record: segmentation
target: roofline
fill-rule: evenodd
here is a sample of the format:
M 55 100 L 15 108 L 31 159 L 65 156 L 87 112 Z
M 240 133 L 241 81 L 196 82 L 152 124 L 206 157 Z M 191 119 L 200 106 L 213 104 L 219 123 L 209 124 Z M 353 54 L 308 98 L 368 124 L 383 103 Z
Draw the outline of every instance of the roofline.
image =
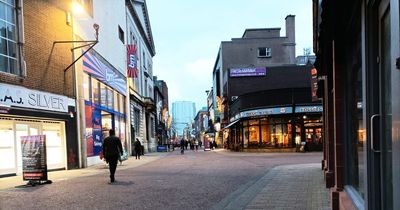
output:
M 135 23 L 141 34 L 145 39 L 146 46 L 148 47 L 152 56 L 155 56 L 155 50 L 154 43 L 152 39 L 152 33 L 149 25 L 149 27 L 148 27 L 150 31 L 149 32 L 149 36 L 151 37 L 148 37 L 141 23 L 137 13 L 136 12 L 133 6 L 133 2 L 131 1 L 135 1 L 141 3 L 143 3 L 144 2 L 133 0 L 125 0 L 126 5 L 133 18 Z M 146 18 L 148 22 L 150 25 L 150 23 L 148 20 L 148 18 Z M 147 13 L 146 14 L 147 16 Z
M 242 38 L 243 38 L 247 31 L 251 31 L 262 30 L 281 30 L 281 28 L 280 27 L 276 27 L 274 28 L 257 28 L 245 29 L 244 34 L 243 32 Z

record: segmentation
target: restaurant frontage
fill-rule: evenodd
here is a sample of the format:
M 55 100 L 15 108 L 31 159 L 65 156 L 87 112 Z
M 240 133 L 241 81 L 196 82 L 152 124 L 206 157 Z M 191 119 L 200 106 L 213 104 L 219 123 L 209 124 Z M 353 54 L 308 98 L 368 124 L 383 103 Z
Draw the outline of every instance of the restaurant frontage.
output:
M 257 109 L 249 110 L 240 112 L 230 119 L 230 124 L 224 128 L 224 138 L 226 138 L 228 148 L 237 151 L 279 151 L 283 152 L 308 151 L 322 151 L 322 106 L 298 106 L 293 109 L 293 107 L 281 107 Z

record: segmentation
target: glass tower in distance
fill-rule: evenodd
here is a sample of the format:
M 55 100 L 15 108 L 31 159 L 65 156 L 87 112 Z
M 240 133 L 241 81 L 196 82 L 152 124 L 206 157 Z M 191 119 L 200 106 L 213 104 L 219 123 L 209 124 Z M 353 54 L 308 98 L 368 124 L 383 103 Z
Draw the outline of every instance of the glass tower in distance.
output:
M 188 126 L 188 124 L 192 122 L 194 119 L 196 113 L 195 104 L 194 102 L 188 101 L 177 101 L 172 103 L 172 126 L 176 131 L 179 136 L 182 136 L 184 128 Z

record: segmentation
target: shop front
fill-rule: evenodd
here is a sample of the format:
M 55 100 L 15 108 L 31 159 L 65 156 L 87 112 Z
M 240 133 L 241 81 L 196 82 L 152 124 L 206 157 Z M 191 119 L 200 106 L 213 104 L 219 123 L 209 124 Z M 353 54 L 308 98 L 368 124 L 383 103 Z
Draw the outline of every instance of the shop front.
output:
M 110 129 L 114 129 L 117 135 L 121 140 L 124 149 L 127 151 L 126 126 L 126 80 L 124 76 L 113 67 L 107 61 L 94 51 L 93 50 L 84 55 L 83 60 L 83 85 L 84 109 L 85 117 L 84 121 L 85 129 L 86 151 L 87 163 L 88 166 L 95 164 L 101 161 L 99 156 L 102 151 L 103 140 L 108 136 L 108 132 Z
M 69 169 L 78 167 L 78 159 L 77 138 L 74 100 L 65 96 L 29 89 L 23 87 L 5 84 L 0 83 L 0 157 L 2 157 L 2 161 L 0 161 L 0 176 L 16 175 L 22 173 L 22 166 L 21 137 L 37 135 L 46 135 L 47 168 L 50 170 L 65 169 Z
M 291 107 L 284 107 L 270 108 L 251 110 L 241 112 L 231 119 L 231 123 L 224 128 L 228 141 L 228 148 L 237 151 L 243 151 L 259 149 L 267 151 L 277 151 L 278 148 L 281 151 L 295 151 L 299 149 L 301 144 L 306 144 L 309 151 L 318 150 L 322 150 L 322 137 L 321 133 L 322 125 L 322 106 L 301 106 L 294 109 Z

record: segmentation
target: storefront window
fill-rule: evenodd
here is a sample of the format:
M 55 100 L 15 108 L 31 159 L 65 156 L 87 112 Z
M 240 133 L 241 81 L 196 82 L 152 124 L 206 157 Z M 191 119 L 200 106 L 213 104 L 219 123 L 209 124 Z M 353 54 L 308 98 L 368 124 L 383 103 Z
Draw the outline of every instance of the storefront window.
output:
M 117 92 L 114 92 L 114 109 L 116 112 L 120 112 L 119 107 L 119 103 L 118 105 L 119 101 L 119 95 L 121 95 Z
M 115 108 L 113 107 L 114 103 L 114 97 L 113 90 L 109 88 L 107 88 L 107 102 L 108 106 L 106 106 L 110 109 L 111 109 Z
M 4 160 L 0 161 L 0 174 L 4 173 L 4 174 L 12 172 L 15 168 L 15 155 L 16 157 L 14 146 L 14 134 L 13 127 L 12 123 L 10 123 L 6 121 L 0 120 L 0 156 Z
M 101 97 L 100 102 L 101 106 L 106 107 L 107 107 L 108 103 L 107 100 L 107 89 L 106 85 L 105 85 L 101 83 L 100 86 L 100 91 Z
M 262 139 L 261 137 L 262 141 L 262 146 L 272 146 L 271 135 L 271 129 L 272 129 L 270 125 L 266 124 L 262 124 L 261 127 Z
M 243 126 L 244 138 L 244 140 L 243 144 L 244 148 L 248 148 L 249 140 L 249 128 L 247 126 Z
M 122 95 L 120 95 L 119 100 L 119 111 L 120 113 L 124 113 L 125 115 L 125 97 Z
M 257 125 L 252 125 L 254 126 L 249 126 L 249 145 L 252 146 L 258 146 L 259 144 L 260 137 L 259 126 Z
M 127 145 L 126 138 L 125 139 L 126 133 L 126 131 L 125 118 L 121 117 L 120 120 L 120 136 L 119 134 L 121 142 L 124 148 L 126 149 Z
M 99 91 L 100 91 L 99 87 L 99 83 L 96 79 L 92 78 L 92 84 L 91 82 L 92 88 L 91 87 L 92 93 L 92 102 L 96 104 L 100 104 L 100 95 Z
M 64 159 L 63 155 L 64 154 L 59 152 L 64 150 L 62 138 L 63 134 L 62 130 L 61 123 L 43 123 L 43 135 L 46 135 L 46 144 L 47 164 L 52 166 L 54 168 L 59 168 L 64 167 L 63 162 L 64 164 Z
M 90 95 L 89 80 L 90 78 L 88 74 L 84 73 L 83 74 L 83 82 L 82 80 L 83 92 L 84 100 L 85 100 L 89 101 L 90 99 Z

